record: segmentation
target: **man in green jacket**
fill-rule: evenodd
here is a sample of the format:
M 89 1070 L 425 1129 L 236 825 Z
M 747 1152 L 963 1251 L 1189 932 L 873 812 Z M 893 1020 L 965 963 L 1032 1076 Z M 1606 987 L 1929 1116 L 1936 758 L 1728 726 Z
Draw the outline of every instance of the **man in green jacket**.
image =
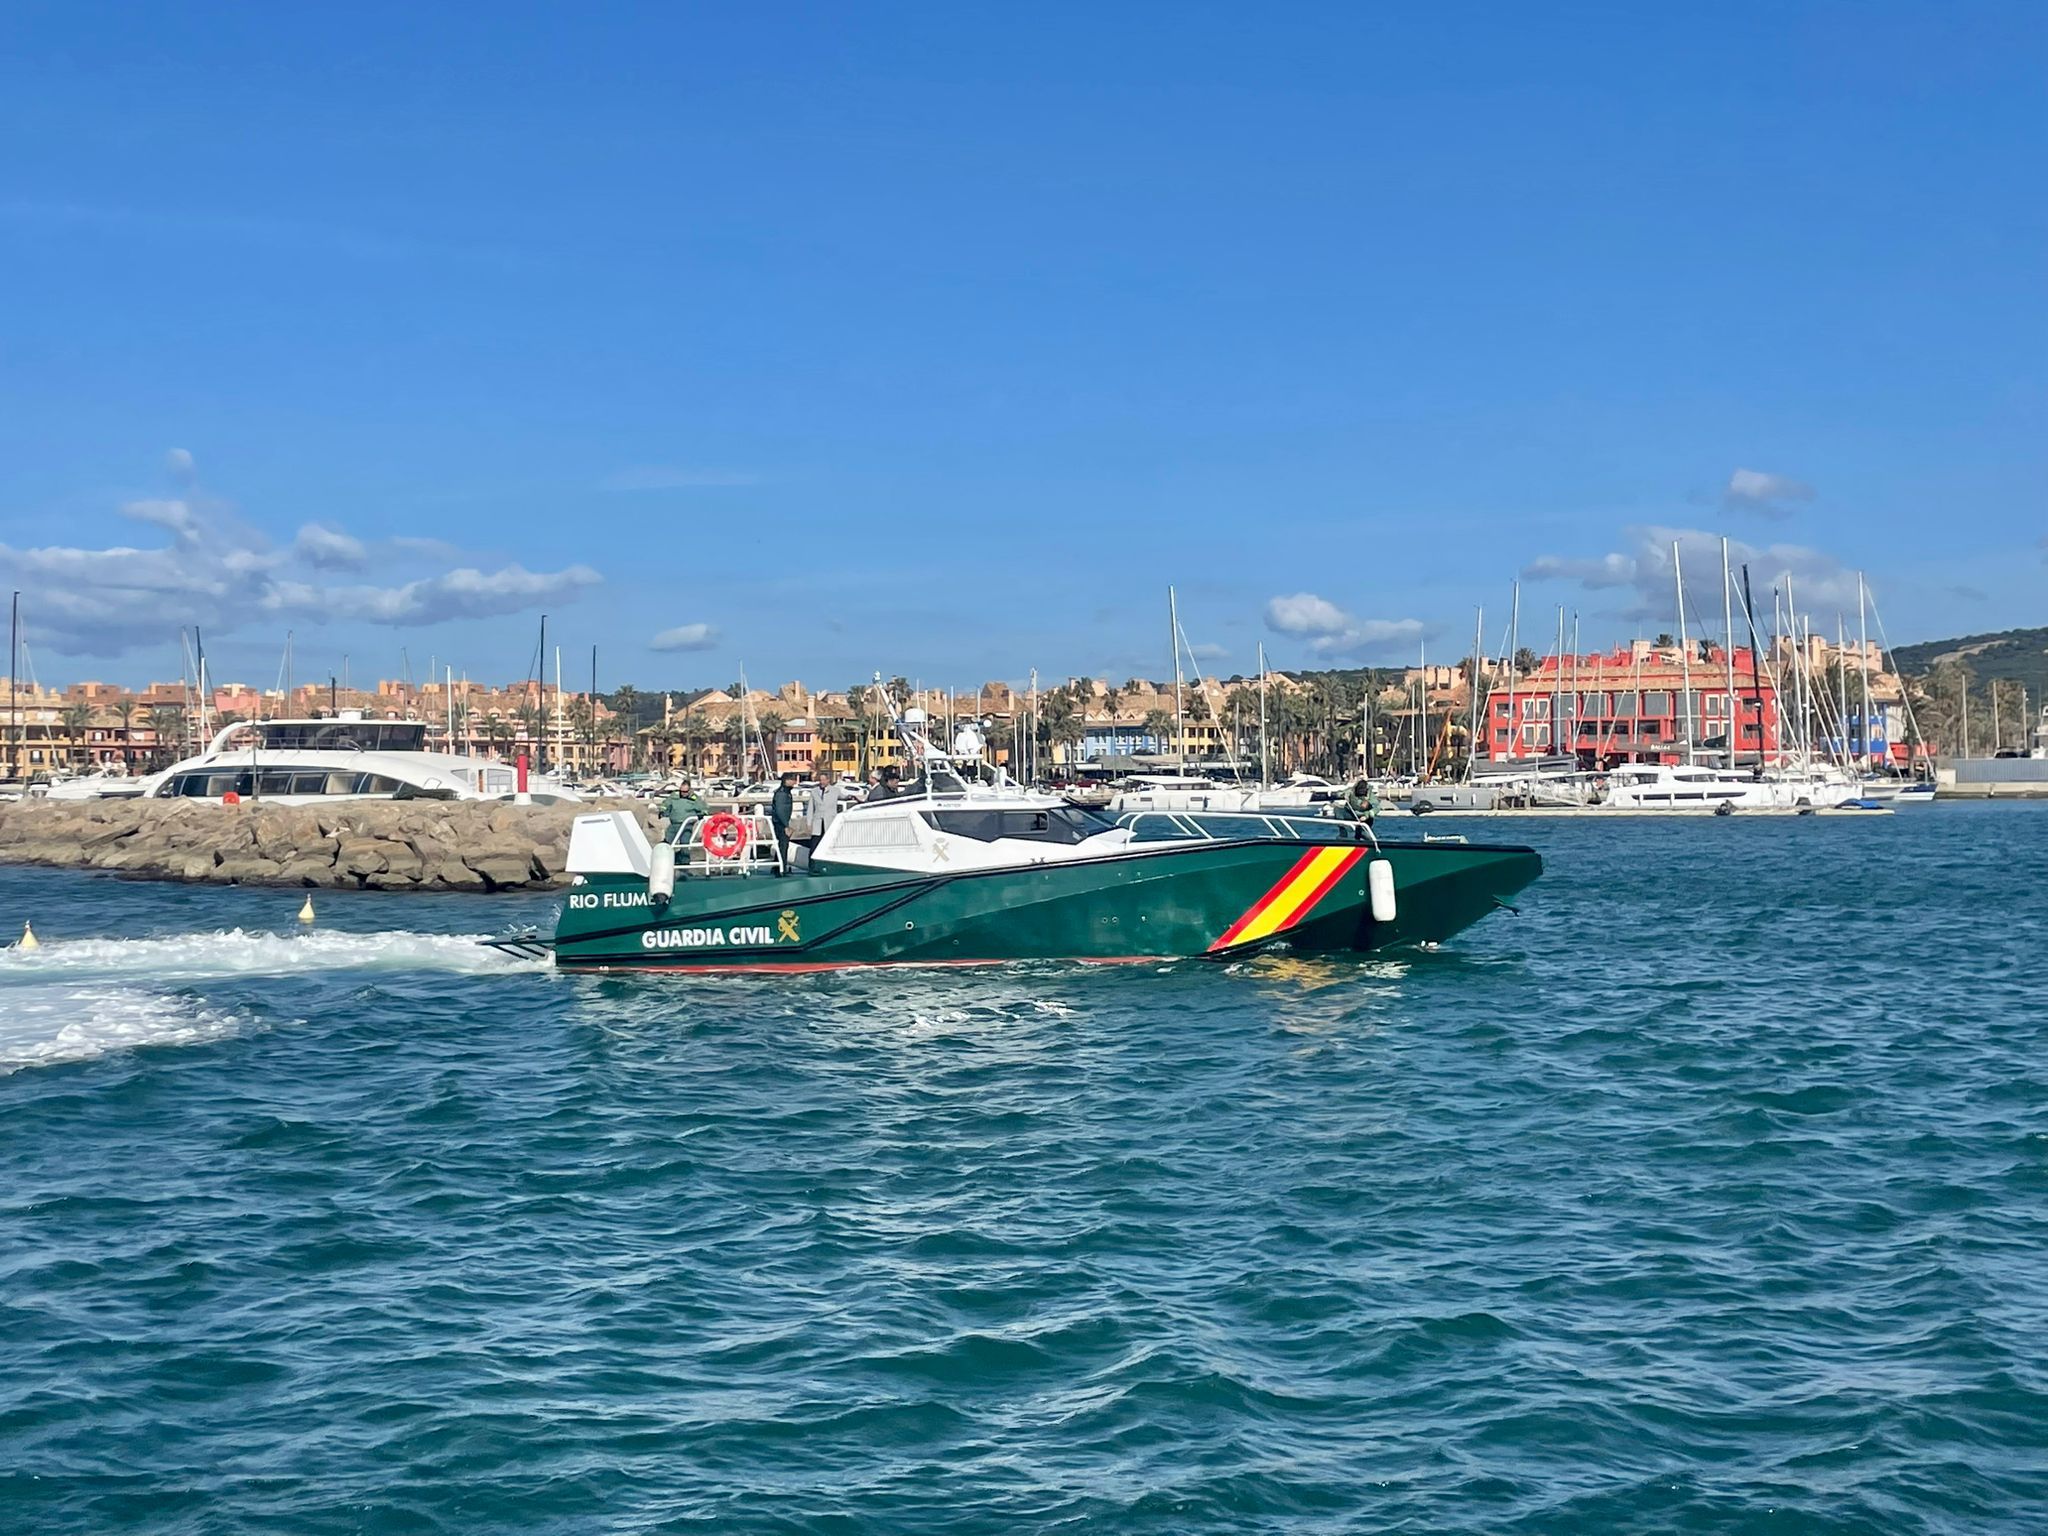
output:
M 685 829 L 708 814 L 710 807 L 693 793 L 688 780 L 682 780 L 663 802 L 662 810 L 668 825 L 668 841 L 675 842 Z

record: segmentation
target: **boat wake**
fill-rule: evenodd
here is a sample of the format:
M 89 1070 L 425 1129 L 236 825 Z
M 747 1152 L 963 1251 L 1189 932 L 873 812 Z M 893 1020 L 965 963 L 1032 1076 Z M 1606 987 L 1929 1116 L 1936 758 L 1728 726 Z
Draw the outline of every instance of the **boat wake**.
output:
M 464 974 L 498 974 L 546 968 L 484 947 L 477 936 L 407 932 L 351 933 L 332 931 L 283 935 L 238 929 L 155 938 L 48 941 L 39 950 L 0 950 L 0 1077 L 28 1067 L 86 1060 L 137 1047 L 204 1043 L 248 1028 L 255 1016 L 174 990 L 181 985 L 259 978 L 357 972 L 444 972 Z
M 237 1011 L 212 1008 L 173 994 L 104 986 L 44 986 L 11 987 L 0 993 L 0 1078 L 25 1068 L 88 1060 L 135 1047 L 198 1044 L 234 1034 L 251 1022 Z
M 17 981 L 45 982 L 58 977 L 72 978 L 140 976 L 159 981 L 190 981 L 302 974 L 310 971 L 419 970 L 489 973 L 545 968 L 538 962 L 522 961 L 483 946 L 482 935 L 452 935 L 397 931 L 354 933 L 334 931 L 282 934 L 235 929 L 146 939 L 96 939 L 47 942 L 40 950 L 0 950 L 0 990 Z

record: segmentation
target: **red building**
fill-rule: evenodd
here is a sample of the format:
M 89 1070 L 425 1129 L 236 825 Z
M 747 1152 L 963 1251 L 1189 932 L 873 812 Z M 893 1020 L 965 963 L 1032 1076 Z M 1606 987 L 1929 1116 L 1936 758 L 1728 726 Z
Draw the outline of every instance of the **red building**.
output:
M 1733 652 L 1734 704 L 1730 703 L 1727 660 L 1720 646 L 1702 646 L 1685 665 L 1677 648 L 1636 643 L 1607 654 L 1545 658 L 1533 672 L 1514 676 L 1512 694 L 1506 676 L 1494 679 L 1483 737 L 1485 756 L 1495 761 L 1574 752 L 1587 767 L 1633 762 L 1684 762 L 1689 738 L 1697 754 L 1725 754 L 1732 723 L 1739 764 L 1778 756 L 1782 747 L 1776 688 L 1746 647 Z

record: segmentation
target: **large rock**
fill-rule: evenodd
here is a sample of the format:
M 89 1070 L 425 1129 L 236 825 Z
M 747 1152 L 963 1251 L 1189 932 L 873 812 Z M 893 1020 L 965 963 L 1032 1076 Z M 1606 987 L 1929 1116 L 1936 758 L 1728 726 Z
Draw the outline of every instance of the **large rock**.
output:
M 0 860 L 103 870 L 126 876 L 310 886 L 494 890 L 563 884 L 569 830 L 575 815 L 588 810 L 630 809 L 651 832 L 660 824 L 657 811 L 641 802 L 522 807 L 500 802 L 366 801 L 291 807 L 252 802 L 238 806 L 181 798 L 87 802 L 28 801 L 0 804 Z
M 379 838 L 360 835 L 344 835 L 340 842 L 335 866 L 343 872 L 360 877 L 380 873 L 388 867 L 388 855 L 386 851 L 391 845 Z
M 272 860 L 253 855 L 235 855 L 221 859 L 215 872 L 217 879 L 238 884 L 278 884 L 282 866 Z

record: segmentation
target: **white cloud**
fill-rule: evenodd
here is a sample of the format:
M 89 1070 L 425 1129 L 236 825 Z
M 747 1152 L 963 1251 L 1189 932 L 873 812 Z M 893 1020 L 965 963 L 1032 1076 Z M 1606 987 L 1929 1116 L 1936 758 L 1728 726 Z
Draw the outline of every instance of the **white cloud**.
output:
M 261 535 L 235 524 L 223 502 L 198 498 L 132 500 L 119 508 L 125 517 L 169 534 L 162 547 L 15 547 L 0 543 L 0 570 L 30 595 L 24 612 L 32 633 L 62 654 L 114 656 L 142 647 L 167 648 L 182 627 L 197 624 L 212 633 L 231 632 L 252 622 L 346 620 L 382 624 L 422 625 L 507 614 L 572 597 L 600 580 L 598 573 L 581 564 L 553 572 L 531 572 L 516 564 L 492 571 L 464 567 L 393 584 L 324 585 L 319 576 L 338 564 L 371 564 L 377 557 L 347 535 L 309 524 L 288 549 L 275 548 Z
M 596 571 L 578 564 L 557 572 L 531 572 L 516 564 L 488 573 L 472 568 L 461 568 L 441 575 L 386 587 L 363 585 L 323 589 L 296 583 L 276 583 L 265 604 L 274 611 L 297 611 L 325 619 L 351 619 L 388 625 L 430 625 L 454 620 L 492 617 L 523 611 L 545 602 L 561 601 L 602 580 Z
M 182 448 L 173 448 L 167 451 L 165 459 L 166 468 L 173 478 L 182 483 L 188 482 L 196 476 L 196 462 L 191 452 Z
M 1745 468 L 1737 468 L 1731 475 L 1723 494 L 1724 505 L 1774 518 L 1790 517 L 1792 510 L 1786 503 L 1811 501 L 1816 494 L 1814 487 L 1793 477 Z
M 1215 642 L 1192 643 L 1188 648 L 1189 654 L 1198 661 L 1212 661 L 1226 658 L 1230 653 L 1227 647 Z
M 717 629 L 708 623 L 695 622 L 670 628 L 654 636 L 649 643 L 649 649 L 664 652 L 708 651 L 716 646 L 719 636 Z
M 306 563 L 320 569 L 358 569 L 365 563 L 367 552 L 361 540 L 316 523 L 307 523 L 299 529 L 294 547 L 296 555 Z
M 1589 591 L 1622 590 L 1630 595 L 1615 615 L 1632 623 L 1670 630 L 1676 619 L 1676 587 L 1673 562 L 1673 544 L 1684 572 L 1689 616 L 1697 614 L 1705 627 L 1718 628 L 1723 605 L 1720 589 L 1721 537 L 1708 531 L 1651 525 L 1626 529 L 1630 548 L 1589 559 L 1544 556 L 1530 563 L 1520 574 L 1528 581 L 1567 581 Z M 1855 607 L 1856 577 L 1830 554 L 1795 544 L 1754 545 L 1730 539 L 1729 560 L 1739 586 L 1739 568 L 1749 566 L 1755 602 L 1768 617 L 1771 589 L 1784 588 L 1789 580 L 1800 610 L 1817 614 Z
M 1265 610 L 1266 625 L 1275 632 L 1296 636 L 1317 636 L 1341 633 L 1353 624 L 1351 617 L 1334 604 L 1314 594 L 1303 592 L 1270 599 Z
M 1593 559 L 1570 559 L 1554 556 L 1541 556 L 1522 571 L 1525 580 L 1570 580 L 1590 590 L 1630 585 L 1637 574 L 1635 557 L 1619 554 L 1609 554 Z
M 197 535 L 197 520 L 192 506 L 183 499 L 140 499 L 124 503 L 120 509 L 122 515 L 136 521 L 167 529 L 181 539 L 192 539 Z
M 1380 651 L 1398 642 L 1412 644 L 1421 638 L 1425 626 L 1417 619 L 1358 619 L 1327 600 L 1306 592 L 1270 599 L 1264 612 L 1268 629 L 1304 640 L 1311 654 L 1332 660 L 1359 659 L 1369 651 Z

